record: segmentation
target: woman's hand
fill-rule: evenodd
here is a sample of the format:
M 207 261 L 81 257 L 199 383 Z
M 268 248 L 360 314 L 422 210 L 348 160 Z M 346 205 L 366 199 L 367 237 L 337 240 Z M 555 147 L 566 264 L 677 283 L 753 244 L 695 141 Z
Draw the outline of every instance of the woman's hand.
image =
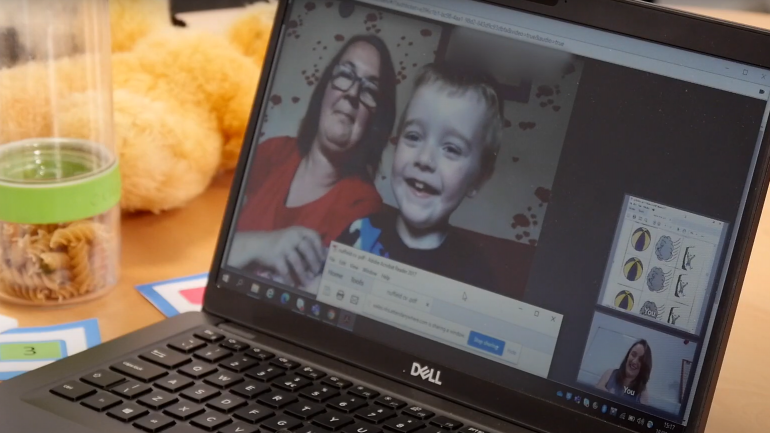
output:
M 320 272 L 325 261 L 325 254 L 320 235 L 316 231 L 303 227 L 296 226 L 285 229 L 266 232 L 249 232 L 237 233 L 234 238 L 228 264 L 235 267 L 243 267 L 253 262 L 261 266 L 269 268 L 279 274 L 287 283 L 296 282 L 303 286 L 307 286 Z

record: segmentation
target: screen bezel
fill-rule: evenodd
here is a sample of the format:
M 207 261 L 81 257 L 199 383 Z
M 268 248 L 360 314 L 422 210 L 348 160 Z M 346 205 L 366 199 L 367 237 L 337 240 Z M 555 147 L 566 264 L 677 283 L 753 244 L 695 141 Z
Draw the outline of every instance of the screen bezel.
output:
M 624 428 L 489 382 L 368 340 L 332 326 L 313 326 L 311 319 L 300 320 L 297 315 L 217 285 L 242 185 L 251 153 L 241 152 L 222 225 L 204 302 L 204 311 L 251 328 L 257 329 L 302 346 L 503 419 L 540 431 L 559 431 L 567 426 L 578 430 L 612 433 Z M 770 68 L 770 34 L 759 30 L 670 10 L 647 4 L 608 0 L 561 1 L 551 6 L 524 0 L 469 0 L 507 7 L 594 28 L 765 68 Z M 722 295 L 707 349 L 686 432 L 703 431 L 728 339 L 767 188 L 770 142 L 766 131 L 762 141 L 726 276 Z M 283 32 L 289 0 L 280 0 L 274 26 L 244 143 L 246 148 L 253 142 L 257 129 L 261 106 L 269 83 L 270 74 L 276 63 L 280 38 Z M 441 368 L 442 385 L 438 386 L 411 376 L 408 372 L 413 362 Z M 672 31 L 659 32 L 661 27 Z M 516 408 L 514 418 L 510 408 Z

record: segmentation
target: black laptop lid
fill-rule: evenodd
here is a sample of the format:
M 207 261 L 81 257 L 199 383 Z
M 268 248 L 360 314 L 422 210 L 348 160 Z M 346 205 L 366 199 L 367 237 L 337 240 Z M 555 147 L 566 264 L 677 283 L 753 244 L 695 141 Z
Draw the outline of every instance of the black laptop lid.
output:
M 743 62 L 721 58 L 730 42 L 767 42 L 760 33 L 723 27 L 635 5 L 600 1 L 585 2 L 585 9 L 514 2 L 522 10 L 469 0 L 325 1 L 297 0 L 282 4 L 232 197 L 205 309 L 545 432 L 568 426 L 589 431 L 694 431 L 701 428 L 735 301 L 764 188 L 763 138 L 770 92 L 770 72 L 744 57 Z M 611 29 L 611 17 L 649 19 L 661 25 L 666 45 L 568 22 L 602 14 Z M 687 26 L 727 37 L 703 54 L 689 37 L 669 34 Z

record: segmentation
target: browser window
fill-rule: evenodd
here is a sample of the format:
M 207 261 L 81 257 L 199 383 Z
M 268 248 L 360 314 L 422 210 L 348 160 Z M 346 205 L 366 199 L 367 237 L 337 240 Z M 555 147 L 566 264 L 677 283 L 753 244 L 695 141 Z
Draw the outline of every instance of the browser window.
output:
M 239 290 L 270 305 L 291 310 L 307 324 L 334 326 L 446 367 L 639 431 L 682 431 L 687 424 L 704 357 L 768 113 L 770 71 L 469 0 L 375 0 L 322 2 L 298 0 L 291 3 L 264 102 L 223 270 L 249 280 Z
M 542 377 L 547 377 L 562 319 L 561 315 L 403 264 L 335 242 L 331 246 L 317 300 L 434 340 L 468 352 L 473 353 Z

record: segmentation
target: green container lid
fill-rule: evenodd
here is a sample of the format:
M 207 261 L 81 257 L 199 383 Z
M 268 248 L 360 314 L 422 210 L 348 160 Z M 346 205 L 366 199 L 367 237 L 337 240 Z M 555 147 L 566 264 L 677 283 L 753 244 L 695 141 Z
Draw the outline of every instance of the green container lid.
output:
M 121 195 L 121 182 L 117 160 L 104 146 L 84 140 L 48 138 L 27 140 L 0 145 L 0 221 L 23 224 L 46 224 L 70 222 L 94 217 L 108 211 L 119 203 Z

